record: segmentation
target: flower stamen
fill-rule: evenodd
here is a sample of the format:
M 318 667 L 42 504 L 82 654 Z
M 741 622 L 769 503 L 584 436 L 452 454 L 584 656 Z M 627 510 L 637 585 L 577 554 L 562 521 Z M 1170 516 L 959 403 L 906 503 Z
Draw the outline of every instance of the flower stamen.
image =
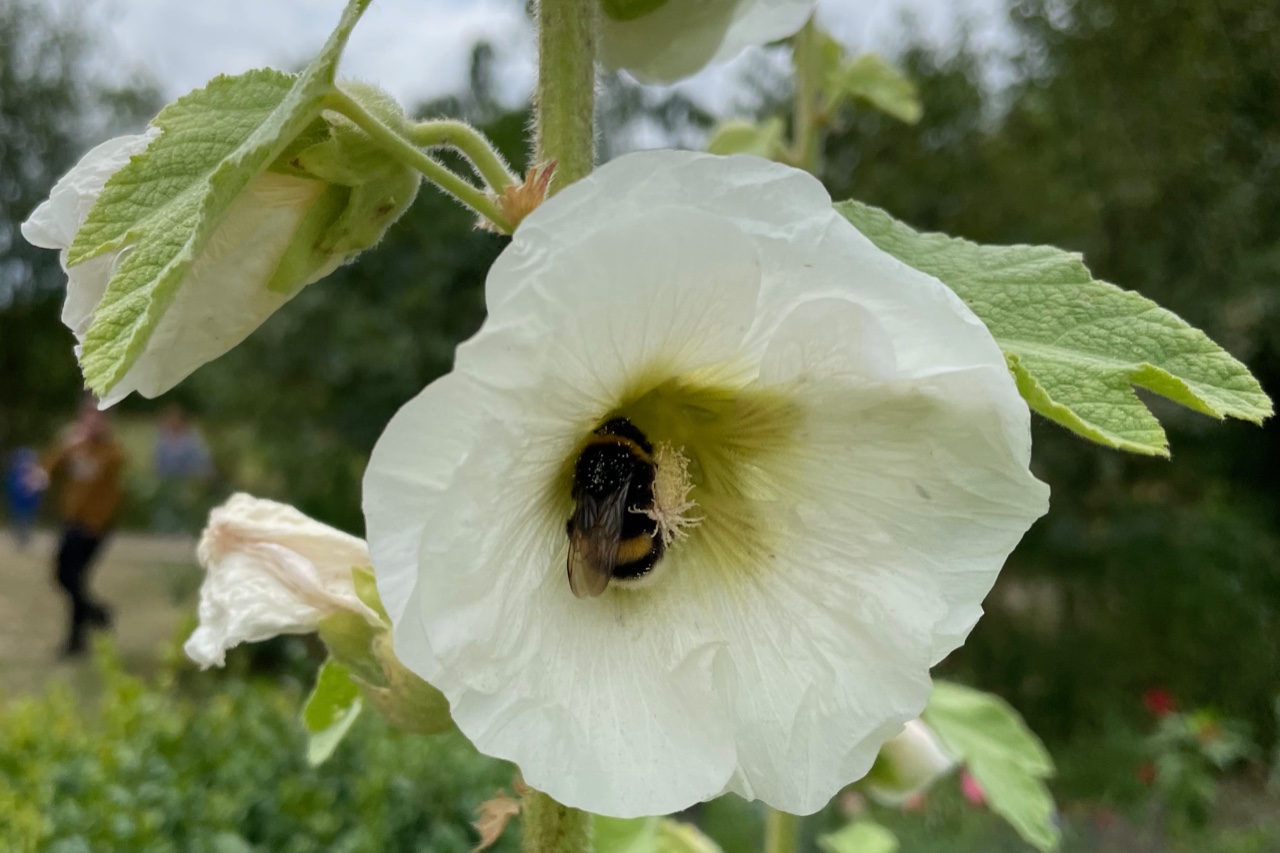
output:
M 655 521 L 664 546 L 669 546 L 673 541 L 687 537 L 689 529 L 696 527 L 704 520 L 703 516 L 693 516 L 688 513 L 697 508 L 698 503 L 690 498 L 693 484 L 688 471 L 689 460 L 683 453 L 668 442 L 662 442 L 657 445 L 654 457 L 656 471 L 653 489 L 654 501 L 652 507 L 642 510 L 633 510 L 647 516 Z

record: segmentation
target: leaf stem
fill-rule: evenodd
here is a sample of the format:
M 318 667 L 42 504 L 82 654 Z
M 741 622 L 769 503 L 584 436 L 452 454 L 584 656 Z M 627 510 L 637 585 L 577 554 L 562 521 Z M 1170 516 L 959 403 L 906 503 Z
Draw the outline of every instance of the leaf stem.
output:
M 336 88 L 325 98 L 325 107 L 347 117 L 376 141 L 392 156 L 403 164 L 420 172 L 447 193 L 489 220 L 505 233 L 510 233 L 511 228 L 494 200 L 483 191 L 458 176 L 422 151 L 396 131 L 371 114 L 355 100 Z
M 793 123 L 793 141 L 791 158 L 794 165 L 816 175 L 822 167 L 821 102 L 823 69 L 819 33 L 814 17 L 810 16 L 804 27 L 793 38 L 793 65 L 795 84 Z
M 798 846 L 798 841 L 800 818 L 794 815 L 767 807 L 766 814 L 764 853 L 796 853 Z
M 482 133 L 467 123 L 455 120 L 443 119 L 417 123 L 410 128 L 410 138 L 419 147 L 451 146 L 459 150 L 471 163 L 479 175 L 494 192 L 500 194 L 506 187 L 519 182 L 501 156 Z
M 522 820 L 523 853 L 592 853 L 592 816 L 588 813 L 562 805 L 546 794 L 530 789 L 523 795 L 521 808 Z
M 594 114 L 595 84 L 595 63 L 598 33 L 599 0 L 539 0 L 537 12 L 539 39 L 539 75 L 535 104 L 536 137 L 534 164 L 557 161 L 552 193 L 589 174 L 594 166 L 595 150 Z

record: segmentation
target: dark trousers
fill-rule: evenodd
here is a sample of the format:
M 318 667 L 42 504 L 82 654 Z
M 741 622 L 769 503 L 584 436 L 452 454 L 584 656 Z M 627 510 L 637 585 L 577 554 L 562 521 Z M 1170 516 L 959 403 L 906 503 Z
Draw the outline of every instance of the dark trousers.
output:
M 65 651 L 72 653 L 82 650 L 85 644 L 85 630 L 87 626 L 104 627 L 110 622 L 108 610 L 93 599 L 88 590 L 88 579 L 93 560 L 105 538 L 105 534 L 97 535 L 73 526 L 65 529 L 57 555 L 56 566 L 57 581 L 69 597 L 70 609 L 70 621 Z

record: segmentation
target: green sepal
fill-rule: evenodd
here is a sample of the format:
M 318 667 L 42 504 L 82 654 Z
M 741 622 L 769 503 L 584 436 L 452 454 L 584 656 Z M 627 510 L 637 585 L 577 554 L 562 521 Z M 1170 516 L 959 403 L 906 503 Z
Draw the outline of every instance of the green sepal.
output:
M 365 250 L 380 241 L 387 228 L 401 216 L 413 202 L 421 185 L 421 174 L 387 155 L 386 151 L 365 132 L 344 116 L 330 113 L 331 132 L 328 138 L 296 154 L 290 163 L 309 174 L 351 189 L 345 209 L 318 241 L 318 250 L 331 255 L 346 255 Z M 377 88 L 366 84 L 346 83 L 340 89 L 388 126 L 406 135 L 408 122 L 399 103 Z
M 771 117 L 758 124 L 741 121 L 731 121 L 722 123 L 714 130 L 706 148 L 709 153 L 720 155 L 749 154 L 769 159 L 778 160 L 785 151 L 785 124 L 780 117 Z
M 1053 764 L 1047 750 L 1014 709 L 999 697 L 956 684 L 937 681 L 922 719 L 930 726 L 947 752 L 966 767 L 981 787 L 989 807 L 1008 822 L 1024 840 L 1043 852 L 1056 849 L 1060 842 L 1060 833 L 1054 822 L 1055 805 L 1044 780 L 1053 775 Z
M 817 839 L 820 849 L 826 853 L 896 853 L 900 847 L 896 837 L 890 830 L 871 820 L 861 819 L 852 822 L 836 832 L 821 836 Z
M 262 69 L 233 77 L 221 76 L 163 109 L 152 123 L 163 132 L 108 181 L 68 251 L 68 264 L 74 265 L 129 244 L 131 248 L 109 282 L 83 341 L 81 364 L 87 386 L 102 396 L 115 385 L 138 359 L 199 252 L 205 247 L 230 207 L 254 178 L 263 173 L 298 137 L 312 132 L 326 96 L 331 92 L 340 55 L 351 32 L 370 0 L 350 0 L 338 25 L 317 58 L 298 76 Z
M 354 590 L 358 599 L 378 615 L 386 626 L 392 624 L 378 593 L 373 567 L 361 566 L 352 568 L 352 577 Z
M 385 686 L 365 685 L 365 696 L 372 705 L 377 708 L 392 725 L 401 730 L 419 734 L 435 734 L 452 730 L 454 726 L 447 700 L 442 693 L 402 665 L 394 654 L 389 632 L 381 632 L 375 636 L 373 643 L 374 655 L 381 665 L 385 680 Z
M 307 757 L 309 765 L 318 766 L 330 757 L 359 715 L 362 705 L 359 686 L 352 678 L 348 669 L 330 657 L 320 668 L 314 688 L 303 708 L 302 721 L 309 734 Z
M 339 662 L 363 681 L 377 687 L 386 687 L 388 683 L 382 664 L 378 659 L 375 646 L 377 637 L 386 630 L 373 626 L 360 613 L 340 612 L 323 617 L 318 624 L 318 634 L 329 650 L 334 660 Z
M 269 290 L 287 295 L 295 293 L 331 263 L 332 253 L 323 244 L 323 239 L 340 219 L 349 202 L 352 191 L 345 187 L 328 185 L 308 208 L 294 234 L 294 238 L 281 257 L 271 278 L 266 285 Z
M 917 232 L 879 209 L 850 200 L 836 204 L 836 209 L 881 249 L 917 269 L 934 276 L 956 292 L 988 328 L 1001 347 L 1021 393 L 1033 410 L 1086 438 L 1109 447 L 1141 454 L 1168 456 L 1168 442 L 1161 425 L 1134 391 L 1136 385 L 1216 418 L 1234 417 L 1258 424 L 1273 413 L 1271 401 L 1247 368 L 1198 330 L 1141 295 L 1093 278 L 1079 255 L 1048 246 L 984 246 L 942 234 Z

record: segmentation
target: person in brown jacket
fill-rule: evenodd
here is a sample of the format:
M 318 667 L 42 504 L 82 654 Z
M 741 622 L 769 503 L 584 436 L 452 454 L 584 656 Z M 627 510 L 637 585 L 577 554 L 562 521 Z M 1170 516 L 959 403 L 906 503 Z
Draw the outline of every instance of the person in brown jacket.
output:
M 88 591 L 88 575 L 94 559 L 111 531 L 123 499 L 122 477 L 125 459 L 124 451 L 112 434 L 108 414 L 98 410 L 95 401 L 88 400 L 82 405 L 76 421 L 44 461 L 44 470 L 61 482 L 60 507 L 63 531 L 55 562 L 56 578 L 68 597 L 70 606 L 69 631 L 62 651 L 64 656 L 73 656 L 84 651 L 86 627 L 108 628 L 111 623 L 111 611 Z

